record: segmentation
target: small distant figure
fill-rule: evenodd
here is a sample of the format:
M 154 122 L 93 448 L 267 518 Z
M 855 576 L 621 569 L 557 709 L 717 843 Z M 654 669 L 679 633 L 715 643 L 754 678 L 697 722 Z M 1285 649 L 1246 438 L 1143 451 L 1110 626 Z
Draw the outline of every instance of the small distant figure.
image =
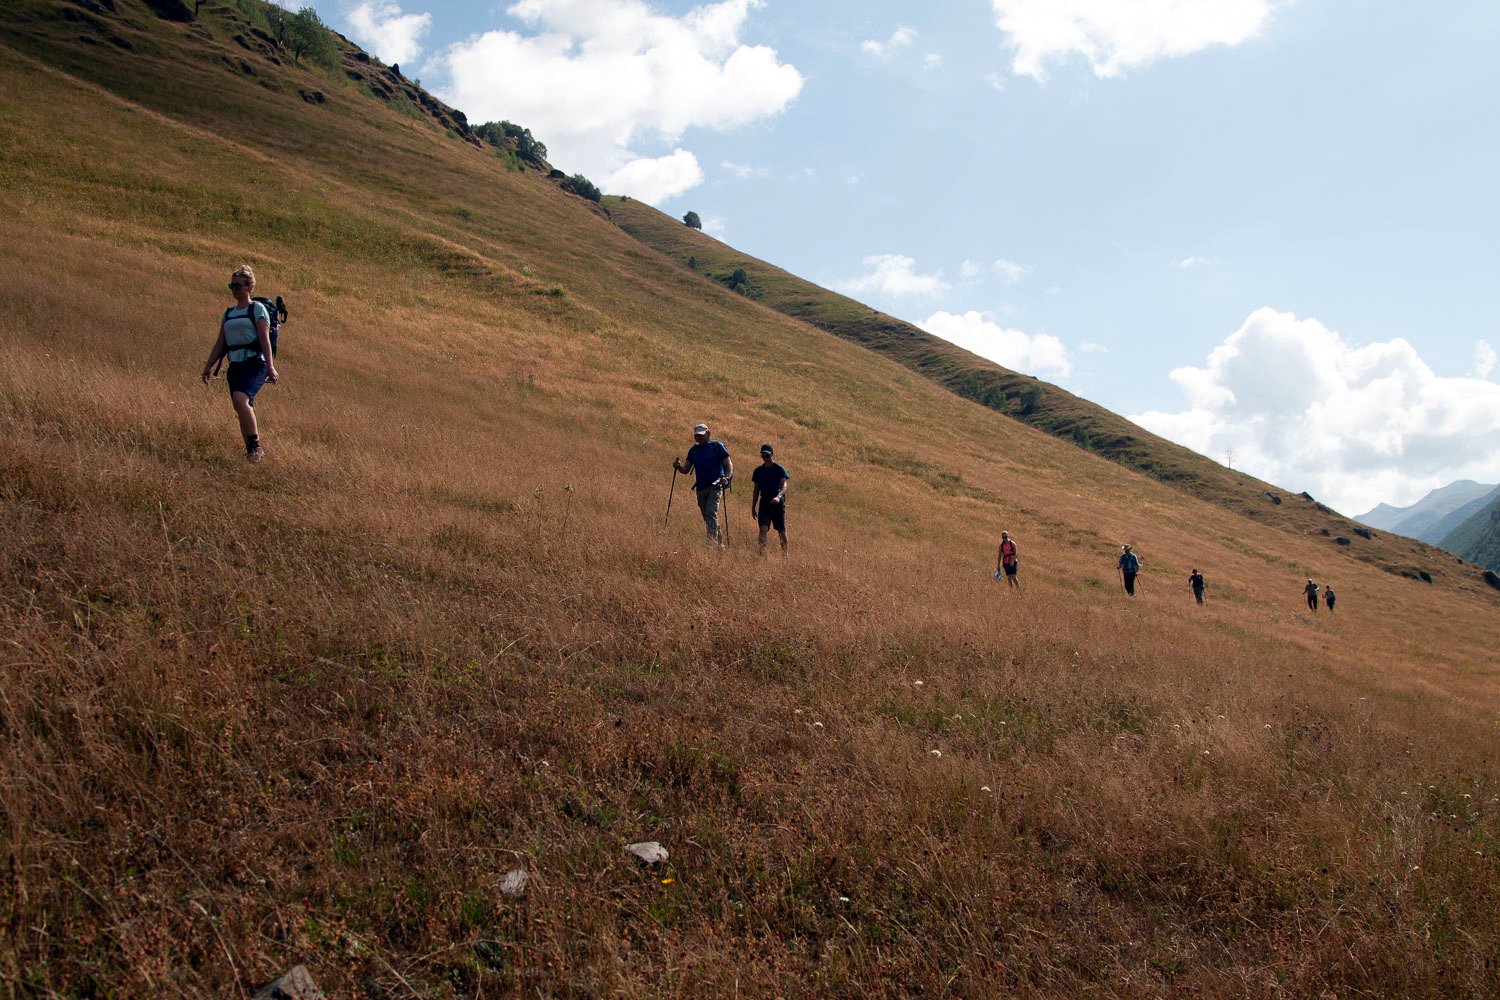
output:
M 211 352 L 203 368 L 201 378 L 206 385 L 213 378 L 215 365 L 227 355 L 229 362 L 226 379 L 245 444 L 247 460 L 253 464 L 261 462 L 265 455 L 260 443 L 254 405 L 255 397 L 265 384 L 275 384 L 279 379 L 270 337 L 270 316 L 266 306 L 252 299 L 256 281 L 253 269 L 248 265 L 242 265 L 230 275 L 228 287 L 236 302 L 224 312 Z
M 719 509 L 723 494 L 733 477 L 733 468 L 728 449 L 721 442 L 711 439 L 708 425 L 700 423 L 693 428 L 694 444 L 687 452 L 685 460 L 673 459 L 673 468 L 680 473 L 695 472 L 694 488 L 706 530 L 707 542 L 722 548 L 723 538 L 719 517 Z
M 1303 591 L 1306 597 L 1307 605 L 1310 610 L 1315 613 L 1318 609 L 1319 603 L 1319 587 L 1313 580 L 1308 579 Z
M 1204 577 L 1197 568 L 1194 568 L 1189 576 L 1188 581 L 1191 590 L 1198 605 L 1203 605 L 1206 582 Z
M 1003 575 L 1011 588 L 1018 588 L 1018 547 L 1007 531 L 1002 531 L 997 553 L 997 563 L 996 578 L 998 579 Z
M 760 450 L 762 462 L 752 473 L 752 487 L 751 509 L 752 517 L 756 518 L 759 530 L 759 555 L 765 557 L 769 531 L 773 526 L 779 535 L 782 556 L 786 556 L 788 544 L 785 522 L 785 496 L 789 478 L 789 474 L 785 468 L 774 460 L 774 449 L 772 444 L 764 443 Z
M 1139 560 L 1129 544 L 1124 544 L 1117 563 L 1126 593 L 1130 596 L 1135 596 L 1135 589 L 1136 579 L 1139 572 Z
M 1335 608 L 1336 595 L 1331 585 L 1325 585 L 1323 589 L 1323 600 L 1328 612 L 1332 614 Z

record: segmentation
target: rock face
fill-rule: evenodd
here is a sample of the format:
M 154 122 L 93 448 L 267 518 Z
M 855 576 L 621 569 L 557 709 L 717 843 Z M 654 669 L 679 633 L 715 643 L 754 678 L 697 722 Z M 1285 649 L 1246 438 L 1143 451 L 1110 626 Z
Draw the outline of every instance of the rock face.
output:
M 146 5 L 160 18 L 171 21 L 182 23 L 187 23 L 193 21 L 193 15 L 192 11 L 183 0 L 145 0 Z
M 1273 505 L 1280 505 L 1282 502 L 1279 496 L 1267 490 L 1264 495 Z
M 276 980 L 264 987 L 253 996 L 252 1000 L 327 1000 L 326 996 L 318 987 L 305 966 L 298 965 Z
M 669 858 L 669 853 L 660 843 L 652 841 L 626 845 L 624 851 L 645 865 L 656 865 L 664 862 Z

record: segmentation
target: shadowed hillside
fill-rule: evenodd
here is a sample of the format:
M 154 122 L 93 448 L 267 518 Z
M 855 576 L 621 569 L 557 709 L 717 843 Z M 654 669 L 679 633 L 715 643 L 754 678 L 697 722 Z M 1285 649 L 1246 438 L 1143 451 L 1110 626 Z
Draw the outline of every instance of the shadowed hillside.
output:
M 136 0 L 12 0 L 0 16 L 0 736 L 5 891 L 0 894 L 0 981 L 13 996 L 247 996 L 289 966 L 304 962 L 330 996 L 1493 996 L 1500 945 L 1500 789 L 1494 761 L 1500 597 L 1448 556 L 1426 583 L 1383 572 L 1322 535 L 1251 519 L 975 404 L 902 365 L 748 300 L 646 247 L 536 169 L 360 86 L 346 45 L 331 69 L 245 48 L 246 8 L 206 4 L 194 20 L 166 20 Z M 711 553 L 681 481 L 668 525 L 669 462 L 706 418 L 746 472 L 762 439 L 791 470 L 789 560 L 755 557 L 744 484 L 730 495 L 732 547 Z M 232 268 L 244 260 L 293 308 L 277 362 L 283 378 L 257 400 L 268 460 L 247 466 L 222 383 L 198 384 Z M 1009 594 L 990 578 L 1000 528 L 1021 544 L 1022 590 Z M 1120 594 L 1113 559 L 1125 540 L 1144 557 L 1141 597 Z M 1309 575 L 1339 587 L 1338 615 L 1305 613 L 1298 589 Z M 653 839 L 671 851 L 665 864 L 643 869 L 621 849 Z M 1209 577 L 1209 604 L 1192 605 L 1184 578 L 1196 566 Z M 519 898 L 499 887 L 517 869 L 531 879 Z

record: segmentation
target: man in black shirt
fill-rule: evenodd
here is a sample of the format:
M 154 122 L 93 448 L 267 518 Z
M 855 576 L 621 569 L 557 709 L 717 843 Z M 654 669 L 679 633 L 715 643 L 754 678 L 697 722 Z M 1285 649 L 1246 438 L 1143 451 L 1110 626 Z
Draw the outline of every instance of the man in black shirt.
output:
M 774 448 L 768 443 L 761 446 L 762 464 L 751 473 L 753 486 L 751 509 L 752 516 L 756 517 L 759 528 L 759 554 L 765 556 L 769 529 L 774 526 L 779 534 L 782 554 L 786 555 L 788 543 L 785 525 L 784 501 L 789 475 L 784 467 L 773 460 Z
M 1194 568 L 1188 580 L 1191 589 L 1195 598 L 1197 604 L 1202 605 L 1204 601 L 1205 579 L 1198 569 Z

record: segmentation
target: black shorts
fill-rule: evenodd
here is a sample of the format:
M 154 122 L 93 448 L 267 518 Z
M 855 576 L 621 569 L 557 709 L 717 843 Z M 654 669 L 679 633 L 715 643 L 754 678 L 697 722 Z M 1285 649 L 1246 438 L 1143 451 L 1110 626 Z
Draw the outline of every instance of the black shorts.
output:
M 1009 563 L 1003 564 L 1004 573 L 1008 576 L 1016 576 L 1018 572 L 1018 561 L 1013 561 Z
M 757 522 L 761 528 L 773 527 L 779 532 L 785 532 L 785 510 L 784 503 L 773 503 L 766 501 L 761 501 L 758 506 Z

